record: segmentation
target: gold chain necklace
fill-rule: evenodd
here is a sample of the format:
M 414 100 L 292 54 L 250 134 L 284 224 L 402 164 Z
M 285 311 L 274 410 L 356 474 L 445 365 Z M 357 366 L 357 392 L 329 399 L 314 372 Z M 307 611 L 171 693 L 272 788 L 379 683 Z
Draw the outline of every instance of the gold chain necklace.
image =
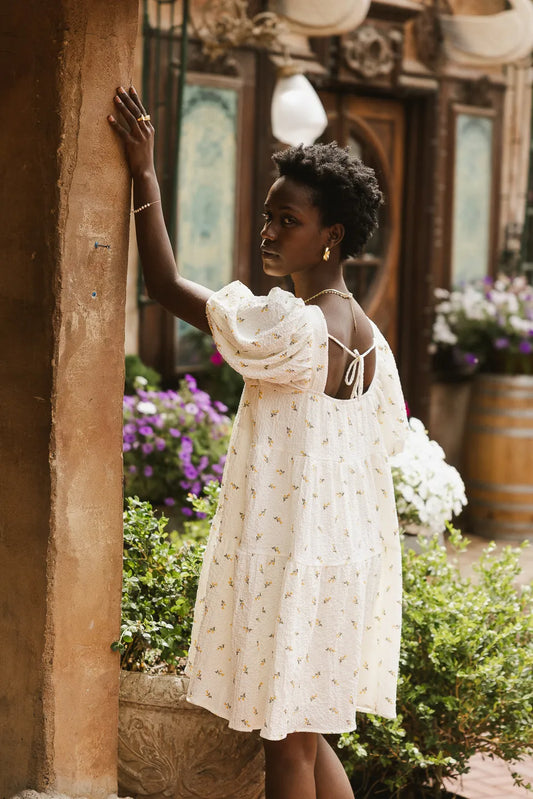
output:
M 312 300 L 322 295 L 327 294 L 334 294 L 346 299 L 352 298 L 352 294 L 350 293 L 340 291 L 332 288 L 328 288 L 320 291 L 319 292 L 304 300 L 304 304 L 308 303 Z

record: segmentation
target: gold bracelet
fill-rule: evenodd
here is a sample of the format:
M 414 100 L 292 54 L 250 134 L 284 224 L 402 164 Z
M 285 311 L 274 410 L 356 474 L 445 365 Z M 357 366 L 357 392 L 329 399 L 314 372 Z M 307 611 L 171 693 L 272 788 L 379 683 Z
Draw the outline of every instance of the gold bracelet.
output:
M 130 212 L 133 214 L 136 214 L 151 206 L 152 206 L 162 201 L 159 199 L 154 201 L 146 203 L 137 208 L 138 209 L 134 209 Z

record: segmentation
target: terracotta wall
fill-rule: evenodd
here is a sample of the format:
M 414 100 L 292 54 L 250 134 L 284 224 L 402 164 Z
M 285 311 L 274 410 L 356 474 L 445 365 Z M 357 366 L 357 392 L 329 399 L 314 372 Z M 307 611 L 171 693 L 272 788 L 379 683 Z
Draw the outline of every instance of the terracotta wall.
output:
M 18 0 L 1 16 L 0 55 L 4 117 L 0 132 L 1 173 L 0 216 L 0 332 L 2 371 L 0 386 L 0 562 L 3 568 L 0 583 L 0 797 L 28 788 L 99 798 L 116 790 L 116 767 L 118 663 L 109 646 L 119 629 L 121 557 L 121 404 L 123 373 L 125 275 L 129 218 L 129 183 L 121 154 L 105 120 L 116 84 L 130 81 L 137 21 L 137 0 Z M 96 241 L 112 245 L 110 250 L 93 246 Z

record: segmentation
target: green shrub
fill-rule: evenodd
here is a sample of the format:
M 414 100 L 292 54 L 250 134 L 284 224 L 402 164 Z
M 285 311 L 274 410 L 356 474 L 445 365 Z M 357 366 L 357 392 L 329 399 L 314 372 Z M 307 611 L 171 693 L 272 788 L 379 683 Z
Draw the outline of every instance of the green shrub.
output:
M 137 386 L 135 384 L 136 379 L 140 377 L 144 388 L 153 390 L 159 388 L 161 383 L 161 375 L 155 370 L 144 364 L 138 355 L 134 354 L 129 354 L 125 356 L 125 386 L 124 393 L 128 395 L 134 394 Z
M 216 511 L 221 487 L 220 483 L 214 481 L 209 483 L 204 487 L 201 495 L 197 496 L 189 493 L 188 500 L 196 514 L 196 518 L 187 519 L 184 523 L 183 528 L 183 532 L 178 533 L 178 537 L 182 542 L 191 541 L 202 542 L 206 540 L 209 533 L 211 522 Z
M 357 799 L 409 799 L 440 796 L 444 779 L 468 772 L 468 759 L 478 751 L 514 762 L 533 752 L 533 626 L 531 586 L 517 587 L 515 579 L 520 572 L 519 550 L 507 548 L 496 556 L 493 545 L 488 546 L 476 565 L 477 578 L 464 578 L 437 539 L 420 539 L 422 554 L 407 549 L 404 553 L 404 612 L 396 720 L 387 720 L 361 713 L 356 731 L 339 737 L 339 752 L 352 781 Z M 193 523 L 187 532 L 201 539 L 178 544 L 170 540 L 165 529 L 166 519 L 157 519 L 148 503 L 129 497 L 124 517 L 125 529 L 122 634 L 113 647 L 121 652 L 121 667 L 136 670 L 181 670 L 188 650 L 196 592 L 204 549 L 203 540 L 216 509 L 219 486 L 213 483 L 202 498 L 191 498 L 194 509 L 206 517 Z M 455 530 L 450 539 L 459 551 L 467 544 Z
M 514 582 L 520 571 L 519 550 L 507 548 L 495 556 L 493 545 L 487 547 L 476 566 L 477 580 L 463 577 L 435 538 L 422 544 L 422 554 L 407 550 L 404 555 L 404 611 L 396 720 L 386 720 L 370 715 L 359 715 L 357 731 L 341 736 L 339 743 L 341 757 L 359 798 L 386 797 L 440 796 L 444 779 L 468 772 L 468 760 L 477 751 L 512 762 L 533 752 L 533 629 L 531 585 L 521 589 Z M 451 539 L 460 550 L 466 545 L 454 530 Z
M 121 668 L 140 671 L 152 669 L 175 671 L 181 668 L 189 647 L 194 606 L 205 543 L 201 541 L 186 541 L 180 545 L 173 542 L 166 531 L 167 518 L 157 518 L 149 503 L 140 501 L 137 497 L 127 497 L 124 518 L 124 542 L 121 634 L 119 639 L 111 647 L 121 653 Z

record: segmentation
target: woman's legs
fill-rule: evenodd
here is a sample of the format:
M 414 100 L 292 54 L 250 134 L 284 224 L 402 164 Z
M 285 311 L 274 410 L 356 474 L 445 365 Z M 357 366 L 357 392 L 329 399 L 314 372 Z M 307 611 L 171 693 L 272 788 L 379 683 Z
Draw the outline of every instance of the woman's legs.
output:
M 265 799 L 317 799 L 314 772 L 317 750 L 317 740 L 318 736 L 314 733 L 291 733 L 284 739 L 276 741 L 263 740 L 265 755 Z
M 341 763 L 334 751 L 322 736 L 315 733 L 292 733 L 282 740 L 278 741 L 263 740 L 265 754 L 266 776 L 265 781 L 266 799 L 353 799 L 353 792 Z
M 315 764 L 315 777 L 316 793 L 317 799 L 353 799 L 354 794 L 343 766 L 340 760 L 334 750 L 328 743 L 322 735 L 318 736 L 317 754 Z

